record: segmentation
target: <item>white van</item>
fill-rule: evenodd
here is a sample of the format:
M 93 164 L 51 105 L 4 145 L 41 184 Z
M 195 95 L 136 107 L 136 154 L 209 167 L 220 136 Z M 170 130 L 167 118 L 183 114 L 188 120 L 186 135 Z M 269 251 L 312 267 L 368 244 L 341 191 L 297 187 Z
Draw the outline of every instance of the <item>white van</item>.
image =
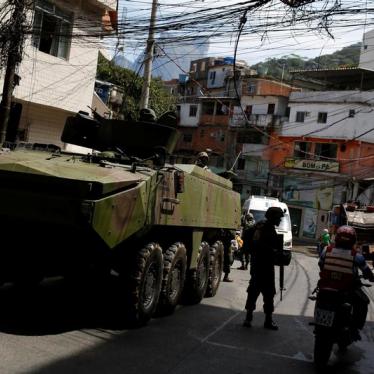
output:
M 284 250 L 292 251 L 292 229 L 290 216 L 288 206 L 284 203 L 280 202 L 277 198 L 262 196 L 252 196 L 246 200 L 243 205 L 242 212 L 243 214 L 249 212 L 253 214 L 256 223 L 264 219 L 267 209 L 271 207 L 278 207 L 282 209 L 284 213 L 284 216 L 281 221 L 280 225 L 276 227 L 277 234 L 283 234 L 284 242 Z

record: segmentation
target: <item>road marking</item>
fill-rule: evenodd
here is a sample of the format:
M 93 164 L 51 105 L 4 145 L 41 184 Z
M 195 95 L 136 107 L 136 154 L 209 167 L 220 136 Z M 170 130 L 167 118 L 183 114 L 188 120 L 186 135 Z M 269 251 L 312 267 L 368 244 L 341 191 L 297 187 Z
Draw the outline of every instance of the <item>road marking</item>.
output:
M 207 344 L 224 348 L 246 351 L 263 354 L 270 356 L 281 358 L 284 358 L 293 360 L 306 362 L 310 363 L 314 361 L 313 360 L 306 357 L 305 356 L 302 352 L 299 352 L 292 356 L 288 355 L 280 354 L 272 352 L 255 350 L 256 349 L 245 348 L 237 346 L 225 344 L 220 343 L 211 341 L 206 341 L 206 345 Z
M 205 337 L 200 340 L 201 344 L 202 343 L 206 342 L 209 338 L 213 336 L 220 331 L 229 323 L 239 315 L 243 312 L 241 311 L 239 311 L 236 313 L 228 319 L 222 324 L 212 332 Z
M 290 359 L 298 361 L 309 362 L 313 362 L 313 360 L 306 358 L 302 352 L 299 352 L 292 356 L 280 354 L 272 352 L 264 351 L 260 351 L 248 348 L 241 347 L 233 345 L 220 343 L 208 340 L 213 336 L 223 329 L 229 323 L 242 313 L 242 311 L 239 311 L 233 315 L 224 322 L 217 328 L 212 332 L 200 340 L 201 343 L 205 343 L 211 345 L 217 346 L 223 348 L 238 350 L 243 350 L 252 352 L 256 353 L 260 353 L 271 356 L 282 358 Z M 307 331 L 312 335 L 308 329 L 302 324 L 303 323 L 296 318 L 295 317 L 295 321 L 302 327 L 302 329 Z

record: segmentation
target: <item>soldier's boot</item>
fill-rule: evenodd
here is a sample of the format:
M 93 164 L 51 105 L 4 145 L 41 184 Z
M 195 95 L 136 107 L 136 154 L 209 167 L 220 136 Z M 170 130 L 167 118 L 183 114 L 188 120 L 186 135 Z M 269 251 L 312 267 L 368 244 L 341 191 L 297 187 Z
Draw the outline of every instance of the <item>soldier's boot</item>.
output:
M 279 329 L 277 325 L 273 320 L 272 318 L 272 314 L 266 314 L 264 325 L 264 328 L 275 331 Z
M 250 327 L 248 328 L 252 327 L 253 313 L 251 311 L 247 311 L 246 317 L 243 323 L 244 328 L 245 327 Z
M 221 280 L 224 282 L 233 282 L 233 279 L 229 278 L 229 274 L 225 273 L 224 278 Z

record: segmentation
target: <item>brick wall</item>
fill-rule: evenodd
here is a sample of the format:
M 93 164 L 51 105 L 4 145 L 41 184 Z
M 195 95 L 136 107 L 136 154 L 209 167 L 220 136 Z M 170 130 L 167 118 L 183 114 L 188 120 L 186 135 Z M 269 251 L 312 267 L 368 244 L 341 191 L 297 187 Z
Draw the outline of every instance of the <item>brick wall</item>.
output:
M 253 79 L 243 80 L 242 93 L 244 95 L 262 95 L 267 96 L 265 95 L 283 96 L 288 97 L 291 92 L 295 90 L 295 89 L 288 85 L 279 82 L 263 79 L 251 78 Z M 250 92 L 248 88 L 252 85 L 255 87 L 254 92 Z

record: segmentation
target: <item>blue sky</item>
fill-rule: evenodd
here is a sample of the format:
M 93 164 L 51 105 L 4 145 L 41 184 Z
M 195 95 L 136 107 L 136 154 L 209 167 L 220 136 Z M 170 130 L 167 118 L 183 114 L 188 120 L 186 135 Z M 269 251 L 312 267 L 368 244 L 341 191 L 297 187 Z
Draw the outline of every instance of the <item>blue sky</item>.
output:
M 326 32 L 310 31 L 304 23 L 303 30 L 296 30 L 292 27 L 274 32 L 269 31 L 266 35 L 254 33 L 242 36 L 239 45 L 237 58 L 245 60 L 251 64 L 273 57 L 280 57 L 286 55 L 295 54 L 309 58 L 330 53 L 356 42 L 361 41 L 364 31 L 368 31 L 371 27 L 362 25 L 363 21 L 362 14 L 354 23 L 354 17 L 350 17 L 352 26 L 346 26 L 343 22 L 343 27 L 331 28 L 334 40 Z M 185 13 L 195 9 L 214 6 L 221 6 L 238 3 L 240 1 L 214 0 L 159 0 L 158 17 L 164 17 L 168 15 Z M 150 17 L 152 0 L 120 0 L 120 9 L 127 20 L 144 20 Z M 224 37 L 210 38 L 209 56 L 233 56 L 236 32 L 239 20 L 233 20 L 231 33 Z M 146 35 L 144 35 L 144 44 L 140 41 L 129 38 L 123 40 L 125 56 L 131 60 L 136 58 L 145 45 Z M 245 27 L 249 27 L 253 24 L 260 24 L 258 19 L 265 19 L 269 13 L 269 9 L 252 13 Z M 275 12 L 280 3 L 274 0 L 271 11 Z M 356 6 L 358 1 L 364 1 L 361 5 L 366 4 L 364 0 L 356 0 Z M 348 0 L 341 0 L 347 4 Z

